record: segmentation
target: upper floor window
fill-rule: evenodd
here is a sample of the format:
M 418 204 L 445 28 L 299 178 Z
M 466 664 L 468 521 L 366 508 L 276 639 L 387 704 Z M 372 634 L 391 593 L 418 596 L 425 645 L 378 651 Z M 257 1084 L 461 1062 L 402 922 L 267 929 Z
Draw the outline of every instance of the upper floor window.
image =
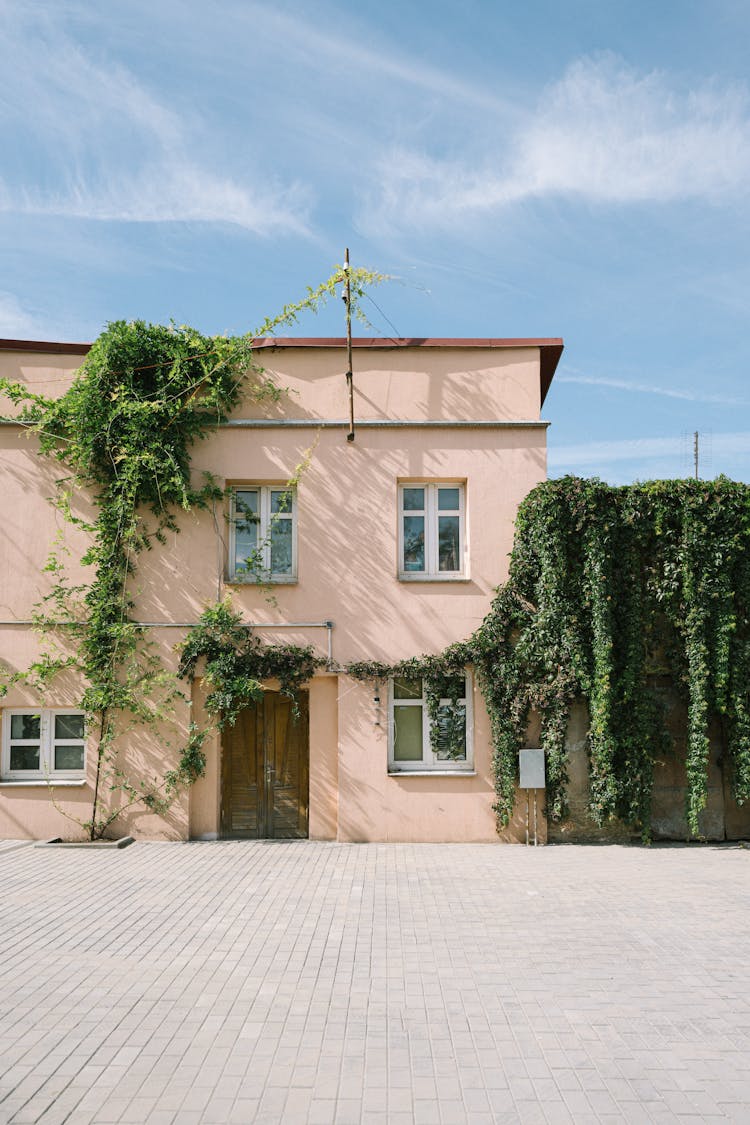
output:
M 465 489 L 462 483 L 414 483 L 399 484 L 399 578 L 404 579 L 443 579 L 464 576 L 465 534 Z
M 285 486 L 263 485 L 243 485 L 232 490 L 231 499 L 229 561 L 229 579 L 236 582 L 295 581 L 297 574 L 296 497 L 295 489 Z
M 464 676 L 450 677 L 432 686 L 432 699 L 424 679 L 395 678 L 389 686 L 389 771 L 393 773 L 419 771 L 464 772 L 473 770 L 473 762 L 470 679 L 468 673 Z
M 79 778 L 83 776 L 85 765 L 85 715 L 79 711 L 64 709 L 52 710 L 4 709 L 2 719 L 2 778 L 10 780 L 49 778 Z

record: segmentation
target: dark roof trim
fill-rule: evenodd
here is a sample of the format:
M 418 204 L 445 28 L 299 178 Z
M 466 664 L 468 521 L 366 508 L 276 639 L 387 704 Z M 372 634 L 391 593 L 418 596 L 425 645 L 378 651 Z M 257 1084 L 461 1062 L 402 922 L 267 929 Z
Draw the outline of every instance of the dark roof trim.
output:
M 91 347 L 91 343 L 73 343 L 38 341 L 7 339 L 0 339 L 0 351 L 14 351 L 38 353 L 63 354 L 78 354 L 83 355 L 87 354 Z
M 390 350 L 415 347 L 464 349 L 469 348 L 501 349 L 538 347 L 540 351 L 540 376 L 541 404 L 544 401 L 563 350 L 562 338 L 378 338 L 353 338 L 352 343 L 354 348 Z M 0 351 L 14 351 L 36 353 L 86 355 L 92 346 L 87 343 L 70 343 L 5 339 L 0 339 Z M 260 337 L 253 343 L 256 349 L 304 348 L 343 348 L 347 345 L 345 337 Z

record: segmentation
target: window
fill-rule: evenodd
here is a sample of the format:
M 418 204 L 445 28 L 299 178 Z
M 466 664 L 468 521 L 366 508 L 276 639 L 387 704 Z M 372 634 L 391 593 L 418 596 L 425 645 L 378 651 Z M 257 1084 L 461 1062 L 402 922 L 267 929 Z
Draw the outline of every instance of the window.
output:
M 55 710 L 5 709 L 2 718 L 2 777 L 9 780 L 49 778 L 82 778 L 85 766 L 85 717 L 83 712 L 65 709 Z
M 296 497 L 294 489 L 284 486 L 262 485 L 247 485 L 233 489 L 231 499 L 229 559 L 229 580 L 237 582 L 292 582 L 296 580 L 297 566 L 296 521 Z
M 406 483 L 399 485 L 399 577 L 403 580 L 446 579 L 464 576 L 465 514 L 465 485 L 458 483 Z
M 473 770 L 470 677 L 467 675 L 444 680 L 437 688 L 437 722 L 431 723 L 425 680 L 396 678 L 391 682 L 389 692 L 389 772 L 435 771 L 460 772 Z

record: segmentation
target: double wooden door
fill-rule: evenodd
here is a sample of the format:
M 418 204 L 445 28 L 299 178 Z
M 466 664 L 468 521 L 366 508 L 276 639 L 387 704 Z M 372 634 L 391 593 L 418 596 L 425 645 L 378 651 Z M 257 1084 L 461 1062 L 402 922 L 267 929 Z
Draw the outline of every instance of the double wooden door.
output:
M 232 838 L 268 838 L 285 839 L 304 838 L 308 836 L 309 724 L 308 692 L 299 692 L 296 715 L 292 701 L 281 693 L 268 691 L 259 702 L 243 709 L 234 726 L 226 728 L 223 739 L 222 770 L 222 836 Z

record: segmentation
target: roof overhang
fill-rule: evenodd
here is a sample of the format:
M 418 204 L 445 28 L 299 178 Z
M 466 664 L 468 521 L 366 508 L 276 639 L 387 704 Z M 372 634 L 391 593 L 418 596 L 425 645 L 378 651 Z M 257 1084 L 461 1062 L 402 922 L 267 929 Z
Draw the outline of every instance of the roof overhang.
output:
M 563 340 L 558 338 L 370 338 L 357 337 L 352 339 L 352 346 L 357 349 L 396 350 L 406 348 L 503 349 L 538 348 L 540 355 L 540 403 L 544 402 L 564 347 Z M 0 351 L 11 351 L 53 354 L 86 355 L 92 345 L 86 343 L 77 343 L 0 339 Z M 260 337 L 253 343 L 256 349 L 305 348 L 345 349 L 346 345 L 345 337 Z

